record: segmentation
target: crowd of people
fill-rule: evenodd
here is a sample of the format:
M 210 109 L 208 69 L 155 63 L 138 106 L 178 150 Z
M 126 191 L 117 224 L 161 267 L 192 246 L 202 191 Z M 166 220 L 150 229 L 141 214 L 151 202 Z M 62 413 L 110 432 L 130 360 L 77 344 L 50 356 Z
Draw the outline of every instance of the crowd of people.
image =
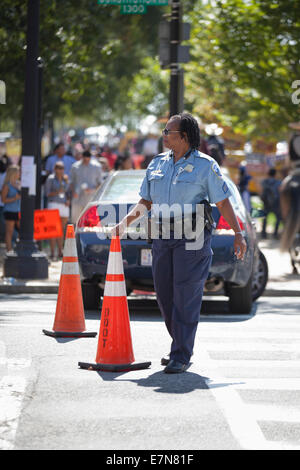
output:
M 121 154 L 112 150 L 107 144 L 102 148 L 97 145 L 83 144 L 78 142 L 68 149 L 63 142 L 58 142 L 50 155 L 43 159 L 42 166 L 42 208 L 58 209 L 64 234 L 68 221 L 75 224 L 84 208 L 93 195 L 112 171 L 119 171 L 136 168 L 145 168 L 144 163 L 134 157 L 130 151 L 126 150 Z M 19 229 L 19 220 L 21 192 L 20 183 L 20 166 L 12 164 L 11 160 L 4 154 L 0 159 L 0 238 L 5 240 L 6 250 L 11 251 Z M 267 238 L 267 219 L 270 212 L 275 215 L 275 222 L 273 236 L 277 238 L 279 227 L 282 217 L 280 206 L 281 181 L 278 179 L 275 168 L 271 168 L 261 183 L 261 190 L 260 195 L 266 216 L 263 221 L 261 237 Z M 222 130 L 216 124 L 210 124 L 205 130 L 207 134 L 207 138 L 201 138 L 199 150 L 213 157 L 222 167 L 225 159 L 224 142 L 220 136 Z M 239 169 L 239 177 L 238 186 L 244 203 L 249 213 L 252 208 L 248 185 L 251 177 L 247 172 L 247 166 L 242 164 Z M 63 238 L 50 241 L 51 259 L 61 258 L 63 249 Z M 149 163 L 154 156 L 148 152 L 144 157 L 145 163 Z M 164 150 L 157 141 L 157 148 L 160 151 Z

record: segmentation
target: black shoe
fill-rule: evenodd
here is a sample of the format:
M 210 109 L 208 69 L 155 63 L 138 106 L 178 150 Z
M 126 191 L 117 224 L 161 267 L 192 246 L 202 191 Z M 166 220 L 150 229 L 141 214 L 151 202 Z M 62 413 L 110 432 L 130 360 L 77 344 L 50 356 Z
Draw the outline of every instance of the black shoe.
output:
M 165 373 L 173 374 L 177 373 L 181 373 L 187 370 L 188 364 L 185 364 L 178 361 L 172 360 L 170 360 L 167 366 L 164 370 Z
M 169 353 L 167 356 L 169 357 L 165 357 L 161 358 L 161 365 L 166 366 L 169 364 L 170 360 Z

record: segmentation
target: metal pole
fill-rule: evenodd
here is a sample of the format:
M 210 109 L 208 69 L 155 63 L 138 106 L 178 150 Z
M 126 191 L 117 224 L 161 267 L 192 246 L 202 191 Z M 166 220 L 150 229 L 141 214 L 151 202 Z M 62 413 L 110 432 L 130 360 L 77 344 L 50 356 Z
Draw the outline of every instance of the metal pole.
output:
M 171 13 L 170 36 L 170 68 L 171 72 L 170 83 L 170 96 L 169 100 L 170 104 L 170 117 L 175 114 L 178 114 L 181 110 L 179 109 L 180 105 L 179 106 L 180 78 L 180 66 L 178 60 L 178 49 L 180 42 L 180 33 L 181 13 L 181 9 L 180 0 L 172 0 L 171 7 Z
M 38 61 L 39 39 L 39 0 L 28 0 L 26 65 L 25 76 L 25 90 L 22 132 L 22 161 L 24 156 L 30 157 L 34 157 L 34 163 L 37 165 L 39 139 L 39 82 Z M 21 214 L 19 239 L 16 245 L 15 252 L 11 252 L 6 255 L 4 262 L 4 275 L 7 277 L 12 277 L 24 279 L 40 279 L 48 277 L 48 261 L 46 255 L 38 251 L 38 248 L 34 240 L 34 224 L 35 194 L 29 194 L 29 187 L 21 187 Z
M 41 147 L 44 128 L 43 130 L 43 68 L 44 64 L 42 59 L 40 56 L 38 59 L 38 78 L 39 82 L 38 111 L 39 112 L 38 119 L 38 151 L 36 165 L 36 196 L 35 209 L 41 209 L 41 177 L 42 177 L 41 173 L 42 161 L 41 163 L 42 155 L 42 151 Z

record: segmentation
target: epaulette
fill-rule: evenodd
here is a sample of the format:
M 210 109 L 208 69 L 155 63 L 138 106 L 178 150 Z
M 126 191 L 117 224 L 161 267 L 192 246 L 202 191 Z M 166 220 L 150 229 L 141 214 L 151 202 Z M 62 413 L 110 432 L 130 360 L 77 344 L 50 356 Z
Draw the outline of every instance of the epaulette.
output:
M 171 152 L 169 151 L 165 151 L 167 152 L 163 152 L 153 157 L 155 159 L 159 157 L 161 158 L 166 156 Z
M 212 157 L 202 152 L 198 151 L 197 150 L 194 154 L 194 156 L 199 158 L 203 158 L 209 161 L 215 160 Z

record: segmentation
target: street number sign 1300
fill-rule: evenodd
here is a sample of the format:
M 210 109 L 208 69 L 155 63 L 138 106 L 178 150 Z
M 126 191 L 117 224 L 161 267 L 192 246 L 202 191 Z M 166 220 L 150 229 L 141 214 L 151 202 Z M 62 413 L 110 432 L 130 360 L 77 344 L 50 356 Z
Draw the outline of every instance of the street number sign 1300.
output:
M 142 4 L 136 4 L 132 5 L 121 5 L 121 13 L 124 14 L 145 14 L 147 10 L 146 6 Z

